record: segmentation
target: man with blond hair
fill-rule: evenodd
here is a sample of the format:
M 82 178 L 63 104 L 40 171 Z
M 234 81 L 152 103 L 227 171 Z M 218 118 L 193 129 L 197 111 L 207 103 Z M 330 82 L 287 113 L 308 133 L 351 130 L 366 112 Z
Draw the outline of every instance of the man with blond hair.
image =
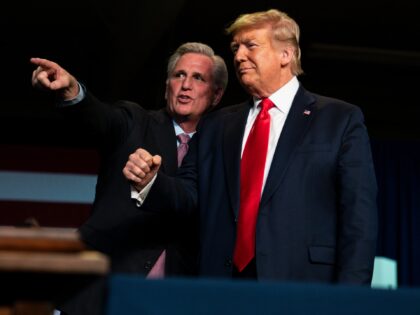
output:
M 154 211 L 198 212 L 200 216 L 200 274 L 206 276 L 335 283 L 370 284 L 372 274 L 377 232 L 376 183 L 368 136 L 361 109 L 343 101 L 315 94 L 305 90 L 296 77 L 303 72 L 300 63 L 299 25 L 284 12 L 273 10 L 241 15 L 226 30 L 232 36 L 231 47 L 237 76 L 241 84 L 251 97 L 250 101 L 231 107 L 225 108 L 206 117 L 190 148 L 190 152 L 176 179 L 156 172 L 161 162 L 160 157 L 140 150 L 135 158 L 128 161 L 124 170 L 127 178 L 136 183 L 137 189 L 150 189 L 143 205 L 144 209 L 153 206 Z M 158 200 L 164 194 L 166 199 Z

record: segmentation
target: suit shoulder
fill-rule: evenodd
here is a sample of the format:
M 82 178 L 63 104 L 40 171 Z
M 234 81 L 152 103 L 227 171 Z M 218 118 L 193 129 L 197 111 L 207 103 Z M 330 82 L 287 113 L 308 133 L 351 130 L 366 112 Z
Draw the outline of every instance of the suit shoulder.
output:
M 226 106 L 211 112 L 207 114 L 204 118 L 204 120 L 209 120 L 209 121 L 222 118 L 238 112 L 242 110 L 247 106 L 248 102 L 244 102 L 238 104 Z
M 115 101 L 114 105 L 131 113 L 136 114 L 146 114 L 147 112 L 147 110 L 143 108 L 140 104 L 131 101 L 125 100 L 120 100 L 116 102 Z
M 314 93 L 310 93 L 315 99 L 315 103 L 317 106 L 321 108 L 326 107 L 337 107 L 341 109 L 354 110 L 359 108 L 358 106 L 348 102 L 344 100 L 333 97 L 318 94 Z
M 361 112 L 361 108 L 358 106 L 343 100 L 336 98 L 322 95 L 313 93 L 310 93 L 315 100 L 314 104 L 313 105 L 317 110 L 324 111 L 328 111 L 348 113 L 357 112 Z
M 130 116 L 136 119 L 144 120 L 145 119 L 150 119 L 154 120 L 160 123 L 165 122 L 169 119 L 164 109 L 158 110 L 151 110 L 145 109 L 141 104 L 130 101 L 125 100 L 121 100 L 117 102 L 116 101 L 115 105 L 120 108 L 124 111 Z

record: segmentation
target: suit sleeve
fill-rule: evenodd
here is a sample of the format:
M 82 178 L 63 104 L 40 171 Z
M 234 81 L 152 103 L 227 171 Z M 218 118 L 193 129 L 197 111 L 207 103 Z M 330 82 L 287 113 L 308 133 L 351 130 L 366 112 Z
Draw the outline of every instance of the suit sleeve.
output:
M 376 203 L 377 187 L 369 139 L 363 120 L 363 116 L 360 110 L 356 109 L 350 116 L 343 136 L 338 159 L 338 188 L 339 200 L 338 227 L 339 236 L 338 243 L 338 281 L 342 283 L 370 284 L 372 275 L 374 258 L 376 249 L 377 227 L 377 207 Z
M 85 136 L 96 144 L 101 149 L 110 150 L 114 147 L 120 145 L 125 142 L 128 134 L 133 126 L 134 116 L 134 112 L 131 108 L 135 106 L 141 107 L 133 103 L 121 101 L 115 104 L 110 104 L 102 102 L 95 97 L 90 93 L 86 91 L 86 96 L 81 102 L 74 105 L 68 106 L 60 109 L 66 116 L 70 120 L 75 122 L 75 126 L 82 129 Z
M 198 177 L 197 152 L 199 132 L 197 132 L 193 137 L 189 143 L 189 150 L 183 161 L 182 165 L 177 172 L 176 177 L 172 177 L 167 175 L 162 172 L 159 172 L 154 183 L 151 188 L 144 203 L 142 204 L 142 208 L 148 210 L 162 212 L 170 212 L 188 216 L 193 214 L 196 210 L 198 205 L 198 186 L 197 188 Z

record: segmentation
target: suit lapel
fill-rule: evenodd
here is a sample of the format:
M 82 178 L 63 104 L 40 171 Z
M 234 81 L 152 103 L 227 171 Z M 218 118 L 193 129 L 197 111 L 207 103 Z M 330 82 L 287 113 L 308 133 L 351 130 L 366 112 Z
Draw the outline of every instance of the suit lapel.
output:
M 165 109 L 163 109 L 153 113 L 153 118 L 152 122 L 153 126 L 151 126 L 152 134 L 152 138 L 154 143 L 150 145 L 156 148 L 156 152 L 165 158 L 162 159 L 162 171 L 169 175 L 174 175 L 177 170 L 177 154 L 176 137 L 174 128 L 172 120 L 167 113 Z
M 223 155 L 224 165 L 227 182 L 229 198 L 236 217 L 237 217 L 239 210 L 239 197 L 240 169 L 241 149 L 245 126 L 249 111 L 252 105 L 252 102 L 248 101 L 239 105 L 236 111 L 231 113 L 230 115 L 226 115 L 224 123 L 223 146 Z
M 312 96 L 301 87 L 300 87 L 293 102 L 284 126 L 277 144 L 273 159 L 267 179 L 264 189 L 260 205 L 261 208 L 269 199 L 272 195 L 279 187 L 286 170 L 296 148 L 300 143 L 309 126 L 314 114 L 311 106 L 315 100 Z

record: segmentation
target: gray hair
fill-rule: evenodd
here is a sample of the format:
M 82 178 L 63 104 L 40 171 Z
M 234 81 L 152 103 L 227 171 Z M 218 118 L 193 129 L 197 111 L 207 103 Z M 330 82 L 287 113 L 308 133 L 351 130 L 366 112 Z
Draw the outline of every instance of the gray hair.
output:
M 191 53 L 195 53 L 204 55 L 210 57 L 213 61 L 213 74 L 214 84 L 215 88 L 222 88 L 222 91 L 226 89 L 228 81 L 228 74 L 227 67 L 224 61 L 220 56 L 216 55 L 211 47 L 205 44 L 197 42 L 187 42 L 178 47 L 174 53 L 170 57 L 168 62 L 167 71 L 167 75 L 169 79 L 174 70 L 176 65 L 179 60 L 184 54 Z

